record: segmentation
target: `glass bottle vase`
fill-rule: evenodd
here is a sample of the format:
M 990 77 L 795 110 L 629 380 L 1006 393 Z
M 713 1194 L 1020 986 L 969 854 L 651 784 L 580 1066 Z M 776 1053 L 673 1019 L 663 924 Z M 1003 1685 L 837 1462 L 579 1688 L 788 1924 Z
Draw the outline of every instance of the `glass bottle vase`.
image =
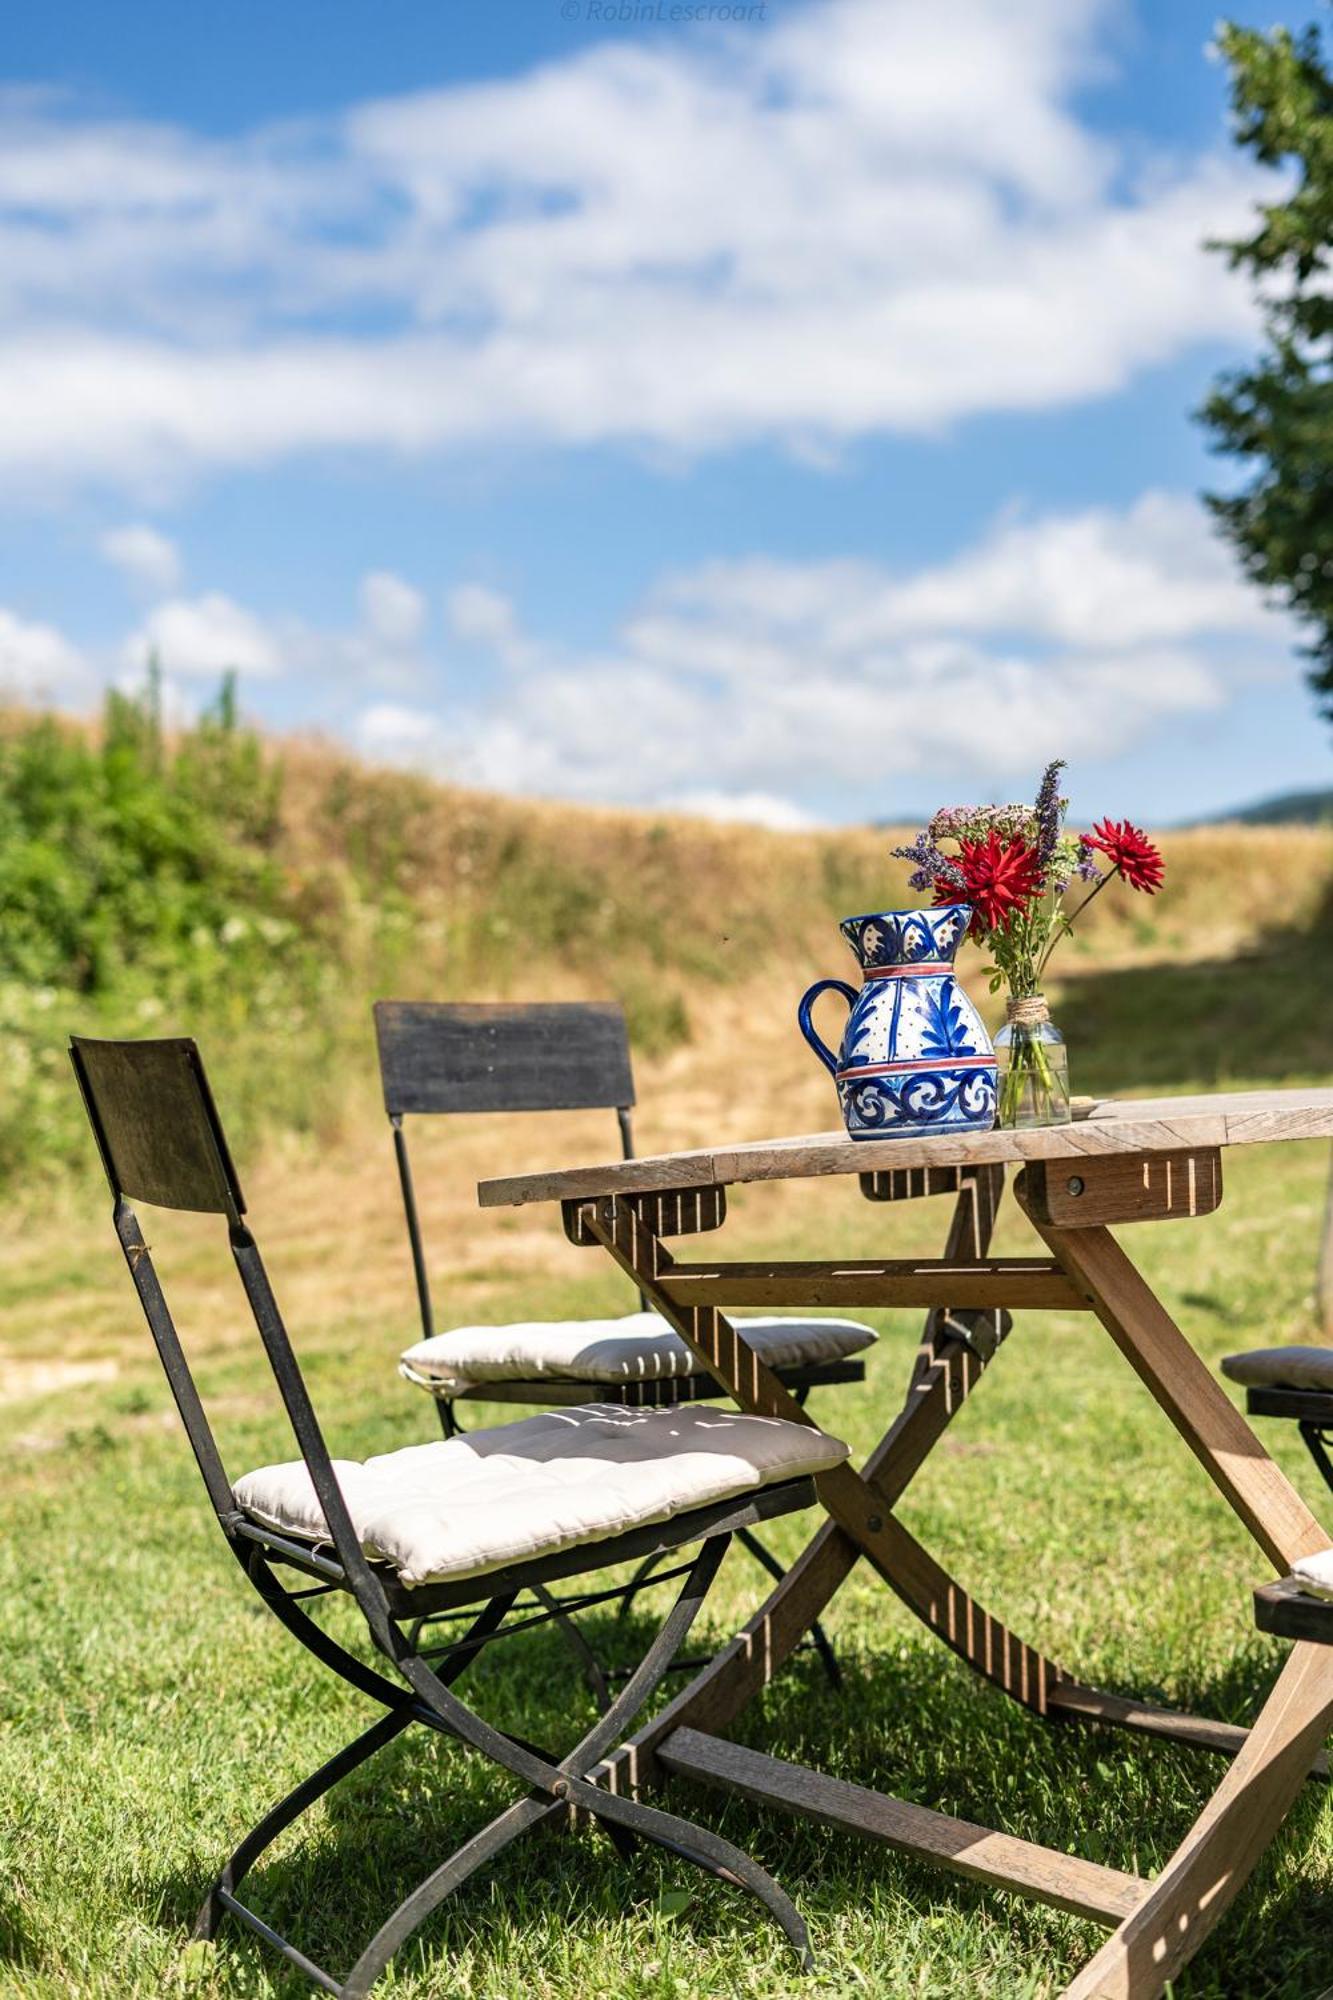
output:
M 1071 1120 L 1067 1051 L 1063 1036 L 1051 1021 L 1045 998 L 1041 994 L 1009 999 L 1005 1024 L 994 1038 L 999 1067 L 997 1124 L 1004 1129 L 1025 1129 L 1065 1124 Z

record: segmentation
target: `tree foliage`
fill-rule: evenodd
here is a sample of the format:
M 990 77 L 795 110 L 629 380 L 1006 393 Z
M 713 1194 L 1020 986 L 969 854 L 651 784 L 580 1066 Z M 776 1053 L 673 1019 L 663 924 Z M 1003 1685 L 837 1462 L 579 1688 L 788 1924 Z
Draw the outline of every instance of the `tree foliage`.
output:
M 1217 450 L 1241 460 L 1245 477 L 1240 489 L 1207 496 L 1211 509 L 1236 547 L 1249 577 L 1290 606 L 1309 633 L 1310 677 L 1321 711 L 1333 721 L 1333 347 L 1333 308 L 1329 261 L 1333 246 L 1333 82 L 1318 28 L 1264 32 L 1227 23 L 1219 32 L 1220 47 L 1229 65 L 1237 143 L 1265 165 L 1287 169 L 1292 181 L 1282 199 L 1260 208 L 1254 234 L 1212 245 L 1253 279 L 1264 311 L 1265 348 L 1253 367 L 1223 374 L 1200 414 Z

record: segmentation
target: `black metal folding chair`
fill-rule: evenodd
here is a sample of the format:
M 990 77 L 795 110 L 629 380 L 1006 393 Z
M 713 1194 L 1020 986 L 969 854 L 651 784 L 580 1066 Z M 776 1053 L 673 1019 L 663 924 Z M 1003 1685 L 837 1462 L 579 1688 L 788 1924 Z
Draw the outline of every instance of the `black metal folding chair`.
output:
M 1251 1350 L 1225 1357 L 1220 1365 L 1227 1376 L 1245 1387 L 1247 1414 L 1296 1422 L 1301 1436 L 1325 1482 L 1333 1489 L 1333 1362 L 1333 1349 L 1311 1345 L 1291 1345 Z
M 726 1394 L 641 1297 L 640 1312 L 617 1320 L 510 1327 L 468 1326 L 437 1333 L 430 1277 L 404 1122 L 407 1116 L 478 1113 L 529 1114 L 586 1109 L 614 1109 L 623 1157 L 633 1157 L 632 1111 L 636 1101 L 627 1026 L 619 1003 L 471 1004 L 380 1000 L 373 1009 L 384 1099 L 392 1131 L 423 1334 L 401 1357 L 401 1373 L 433 1396 L 446 1437 L 461 1430 L 456 1405 L 465 1400 L 552 1406 L 594 1400 L 634 1407 L 667 1407 Z M 743 1320 L 747 1338 L 801 1403 L 815 1386 L 864 1380 L 865 1363 L 855 1357 L 875 1341 L 873 1327 L 836 1317 Z M 607 1675 L 575 1627 L 566 1631 L 595 1694 L 605 1701 Z M 781 1580 L 783 1567 L 758 1537 L 742 1529 L 736 1540 L 770 1577 Z M 811 1637 L 831 1684 L 841 1682 L 836 1657 L 822 1626 L 815 1624 Z M 626 1587 L 622 1605 L 628 1607 L 654 1567 L 650 1560 Z
M 196 1933 L 209 1938 L 228 1911 L 324 1990 L 350 1999 L 367 1993 L 392 1956 L 452 1892 L 528 1830 L 580 1810 L 625 1850 L 637 1836 L 755 1894 L 808 1964 L 806 1929 L 789 1899 L 746 1853 L 693 1822 L 599 1788 L 588 1774 L 620 1741 L 660 1681 L 700 1608 L 732 1533 L 812 1502 L 814 1474 L 839 1461 L 846 1449 L 813 1428 L 714 1410 L 697 1412 L 697 1433 L 678 1462 L 669 1434 L 684 1428 L 678 1414 L 631 1413 L 609 1406 L 565 1410 L 335 1468 L 245 1214 L 244 1200 L 196 1046 L 188 1039 L 112 1043 L 75 1038 L 70 1052 L 113 1196 L 114 1226 L 223 1536 L 265 1604 L 318 1661 L 384 1708 L 380 1718 L 272 1808 L 236 1848 L 207 1895 Z M 335 1979 L 239 1899 L 239 1884 L 274 1839 L 345 1776 L 414 1724 L 459 1739 L 515 1778 L 522 1796 L 428 1873 L 380 1927 L 344 1980 Z M 676 1601 L 617 1700 L 561 1758 L 487 1723 L 451 1690 L 482 1647 L 503 1635 L 514 1600 L 528 1586 L 695 1544 Z M 132 1203 L 225 1217 L 233 1257 L 301 1459 L 262 1469 L 232 1487 Z M 620 1522 L 556 1527 L 542 1468 L 555 1465 L 561 1492 L 579 1452 L 605 1455 L 619 1499 Z M 335 1592 L 350 1595 L 394 1678 L 358 1658 L 313 1619 L 309 1601 Z M 461 1637 L 437 1651 L 415 1651 L 406 1628 L 422 1614 L 469 1605 L 475 1614 Z M 718 1461 L 707 1495 L 693 1475 L 693 1504 L 662 1520 L 663 1482 L 711 1447 Z M 484 1500 L 503 1473 L 502 1503 L 455 1507 L 457 1486 Z M 514 1521 L 532 1516 L 532 1553 L 513 1548 Z M 459 1550 L 456 1517 L 470 1515 L 472 1541 Z M 589 1493 L 605 1504 L 609 1480 L 600 1467 Z M 508 1519 L 509 1546 L 496 1538 L 501 1517 Z M 737 1453 L 753 1476 L 735 1480 Z M 523 1510 L 527 1484 L 538 1504 Z

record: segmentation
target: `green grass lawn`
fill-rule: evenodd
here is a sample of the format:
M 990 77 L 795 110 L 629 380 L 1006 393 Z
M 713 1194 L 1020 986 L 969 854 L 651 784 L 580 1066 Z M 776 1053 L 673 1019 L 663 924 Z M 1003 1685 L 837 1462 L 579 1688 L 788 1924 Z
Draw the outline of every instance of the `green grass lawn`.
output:
M 271 1801 L 372 1716 L 287 1639 L 243 1583 L 211 1519 L 108 1229 L 54 1225 L 3 1253 L 10 1296 L 37 1327 L 48 1280 L 49 1355 L 77 1344 L 79 1301 L 121 1331 L 125 1359 L 116 1378 L 0 1407 L 5 1479 L 0 1592 L 0 1993 L 20 1995 L 272 1995 L 308 1990 L 231 1922 L 211 1947 L 188 1943 L 191 1917 L 220 1858 Z M 903 1518 L 992 1610 L 1090 1681 L 1245 1721 L 1271 1682 L 1285 1649 L 1253 1631 L 1249 1592 L 1266 1574 L 1262 1558 L 1093 1321 L 1026 1316 L 905 1500 Z M 391 1971 L 382 1990 L 399 1996 L 845 1994 L 1034 1996 L 1056 1991 L 1101 1935 L 1090 1926 L 736 1801 L 679 1788 L 680 1802 L 749 1848 L 793 1893 L 812 1929 L 820 1971 L 805 1983 L 750 1899 L 648 1849 L 627 1865 L 594 1833 L 537 1835 L 468 1887 Z M 1159 1867 L 1218 1777 L 1219 1760 L 1117 1732 L 1043 1725 L 975 1681 L 859 1568 L 828 1618 L 847 1673 L 837 1696 L 802 1652 L 737 1728 L 745 1740 L 885 1790 L 1126 1868 Z M 412 1734 L 359 1773 L 267 1858 L 249 1884 L 253 1903 L 322 1963 L 342 1972 L 405 1888 L 506 1801 L 508 1783 L 468 1754 Z M 1308 1300 L 1328 1149 L 1310 1145 L 1227 1156 L 1227 1202 L 1209 1221 L 1139 1227 L 1133 1251 L 1209 1362 L 1239 1343 L 1314 1336 Z M 1323 1787 L 1309 1786 L 1261 1870 L 1175 1989 L 1178 1995 L 1312 1996 L 1333 1983 L 1333 1820 Z M 289 1453 L 226 1280 L 225 1249 L 190 1223 L 174 1260 L 170 1217 L 149 1231 L 185 1329 L 228 1323 L 200 1368 L 233 1470 Z M 335 1333 L 298 1339 L 335 1453 L 358 1454 L 429 1436 L 434 1418 L 390 1365 L 406 1325 L 364 1300 Z M 870 1208 L 843 1184 L 814 1186 L 802 1202 L 766 1189 L 739 1197 L 725 1243 L 797 1255 L 925 1251 L 939 1245 L 947 1203 Z M 489 1653 L 463 1687 L 485 1711 L 536 1741 L 569 1742 L 592 1715 L 558 1636 L 544 1631 Z M 920 1315 L 886 1313 L 866 1388 L 823 1392 L 820 1417 L 861 1451 L 881 1430 L 905 1384 Z M 541 1294 L 544 1310 L 604 1311 L 618 1299 L 610 1268 L 570 1250 L 566 1278 Z M 708 1614 L 719 1639 L 759 1600 L 755 1570 L 733 1551 Z M 483 1274 L 488 1312 L 532 1310 L 532 1287 L 499 1266 Z M 1295 1437 L 1271 1424 L 1265 1438 L 1319 1512 L 1326 1504 Z M 797 1517 L 772 1529 L 780 1554 L 793 1554 L 814 1520 Z M 607 1619 L 589 1621 L 609 1652 L 643 1635 Z M 1031 1247 L 1022 1219 L 1007 1214 L 998 1248 Z

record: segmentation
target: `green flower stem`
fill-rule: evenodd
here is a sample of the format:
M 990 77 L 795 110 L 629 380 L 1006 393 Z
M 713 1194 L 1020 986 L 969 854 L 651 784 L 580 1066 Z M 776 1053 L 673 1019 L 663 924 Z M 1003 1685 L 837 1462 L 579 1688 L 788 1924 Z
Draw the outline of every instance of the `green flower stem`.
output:
M 1034 903 L 1027 911 L 1014 913 L 1008 924 L 990 938 L 998 977 L 994 983 L 1006 986 L 1011 1000 L 1033 997 L 1040 989 L 1044 973 L 1057 943 L 1072 932 L 1076 921 L 1118 871 L 1113 868 L 1102 874 L 1075 910 L 1066 916 L 1052 886 L 1039 906 Z M 1045 1045 L 1027 1030 L 1014 1027 L 1009 1047 L 1008 1062 L 999 1093 L 998 1115 L 1001 1126 L 1016 1126 L 1026 1091 L 1031 1091 L 1037 1116 L 1049 1115 L 1057 1086 Z
M 1055 1078 L 1044 1044 L 1025 1029 L 1015 1028 L 1009 1047 L 1009 1060 L 1000 1090 L 999 1124 L 1012 1128 L 1016 1123 L 1025 1090 L 1031 1082 L 1035 1096 L 1044 1097 L 1047 1110 L 1055 1093 Z
M 1071 934 L 1075 923 L 1109 881 L 1120 872 L 1114 867 L 1100 876 L 1096 884 L 1069 917 L 1060 912 L 1058 918 L 1059 927 L 1052 930 L 1035 970 L 1038 981 L 1044 971 L 1056 944 L 1065 936 Z

